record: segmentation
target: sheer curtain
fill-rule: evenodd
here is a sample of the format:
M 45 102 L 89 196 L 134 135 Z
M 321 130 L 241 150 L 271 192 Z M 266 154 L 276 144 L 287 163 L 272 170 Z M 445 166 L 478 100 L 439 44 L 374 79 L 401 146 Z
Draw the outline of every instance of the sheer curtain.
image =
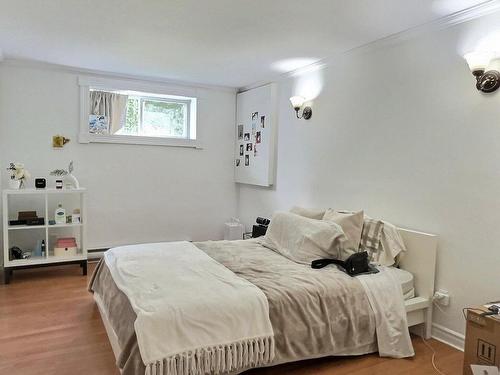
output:
M 114 134 L 121 129 L 125 118 L 128 96 L 116 93 L 100 91 L 90 91 L 90 114 L 106 116 L 108 118 L 109 126 L 109 134 Z

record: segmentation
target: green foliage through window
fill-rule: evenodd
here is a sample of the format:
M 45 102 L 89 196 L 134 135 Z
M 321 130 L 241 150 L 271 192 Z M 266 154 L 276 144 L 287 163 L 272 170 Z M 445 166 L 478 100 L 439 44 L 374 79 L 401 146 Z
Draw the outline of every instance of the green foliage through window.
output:
M 153 98 L 143 97 L 129 96 L 127 103 L 125 123 L 123 128 L 118 132 L 119 134 L 158 137 L 166 137 L 189 138 L 187 123 L 188 123 L 188 104 L 184 102 L 179 102 Z
M 129 98 L 127 103 L 126 114 L 126 120 L 124 129 L 123 133 L 128 134 L 137 134 L 139 127 L 139 100 L 135 98 Z

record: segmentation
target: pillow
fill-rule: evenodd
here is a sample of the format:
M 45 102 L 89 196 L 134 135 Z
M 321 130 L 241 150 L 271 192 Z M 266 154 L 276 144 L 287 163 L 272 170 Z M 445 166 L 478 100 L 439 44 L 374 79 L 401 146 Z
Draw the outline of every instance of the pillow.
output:
M 324 258 L 340 258 L 343 254 L 343 246 L 346 239 L 341 227 L 337 224 L 333 222 L 317 220 L 286 212 L 277 212 L 273 216 L 270 224 L 262 241 L 263 245 L 292 260 L 298 263 L 310 265 L 313 260 Z
M 379 254 L 382 250 L 381 239 L 382 233 L 384 226 L 384 222 L 372 218 L 368 216 L 364 215 L 363 221 L 363 225 L 359 245 L 357 250 L 358 252 L 367 251 L 369 255 L 371 261 L 378 261 L 380 254 Z M 350 211 L 336 211 L 344 214 L 353 214 L 356 212 Z
M 325 213 L 325 210 L 317 209 L 301 208 L 303 207 L 294 206 L 290 211 L 290 212 L 307 218 L 319 220 L 323 220 L 322 219 Z
M 381 251 L 379 251 L 379 255 L 376 261 L 381 264 L 387 266 L 391 266 L 396 263 L 396 259 L 401 252 L 405 252 L 406 248 L 404 243 L 396 227 L 392 224 L 384 221 L 383 226 L 380 242 Z
M 402 239 L 396 227 L 392 224 L 386 221 L 378 220 L 365 216 L 363 230 L 360 244 L 359 251 L 368 251 L 371 260 L 385 266 L 391 266 L 396 264 L 396 259 L 400 253 L 406 251 L 406 248 Z
M 380 220 L 378 220 L 365 216 L 363 226 L 359 247 L 359 251 L 368 251 L 371 258 L 378 257 L 379 250 L 381 252 L 381 247 L 380 243 L 382 232 L 384 227 L 384 223 Z
M 354 213 L 336 211 L 332 209 L 328 209 L 324 215 L 322 220 L 332 221 L 341 226 L 341 227 L 347 238 L 345 248 L 357 252 L 359 248 L 362 232 L 364 219 L 364 215 L 363 211 L 354 212 Z

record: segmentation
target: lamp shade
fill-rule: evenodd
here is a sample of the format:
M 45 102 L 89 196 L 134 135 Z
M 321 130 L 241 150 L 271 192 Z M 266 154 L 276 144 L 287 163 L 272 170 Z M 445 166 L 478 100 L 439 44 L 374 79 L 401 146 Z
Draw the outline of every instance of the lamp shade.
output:
M 298 109 L 301 108 L 305 100 L 303 97 L 299 96 L 294 96 L 290 98 L 290 100 L 291 104 L 294 109 Z
M 468 64 L 471 71 L 472 72 L 482 70 L 482 71 L 486 70 L 486 69 L 490 62 L 492 58 L 492 53 L 488 52 L 473 52 L 465 54 L 464 57 L 466 60 Z

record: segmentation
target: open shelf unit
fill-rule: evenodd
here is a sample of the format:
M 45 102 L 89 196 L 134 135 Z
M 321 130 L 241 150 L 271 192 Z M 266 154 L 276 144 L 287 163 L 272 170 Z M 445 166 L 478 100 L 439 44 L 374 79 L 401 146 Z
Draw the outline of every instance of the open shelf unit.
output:
M 3 207 L 3 238 L 5 283 L 9 283 L 13 270 L 17 269 L 74 263 L 80 263 L 85 275 L 87 270 L 86 211 L 86 189 L 81 188 L 77 189 L 34 189 L 6 190 L 2 191 Z M 55 209 L 58 202 L 64 202 L 63 206 L 68 216 L 73 212 L 66 207 L 80 208 L 81 223 L 71 223 L 50 225 L 49 220 L 53 218 Z M 70 256 L 55 256 L 53 251 L 56 237 L 74 236 L 77 240 L 78 250 L 76 255 Z M 17 219 L 17 210 L 36 210 L 39 216 L 44 215 L 45 225 L 9 225 L 9 220 Z M 33 256 L 27 259 L 10 259 L 10 247 L 17 246 L 24 250 L 34 250 L 37 240 L 45 240 L 46 251 L 44 256 Z

